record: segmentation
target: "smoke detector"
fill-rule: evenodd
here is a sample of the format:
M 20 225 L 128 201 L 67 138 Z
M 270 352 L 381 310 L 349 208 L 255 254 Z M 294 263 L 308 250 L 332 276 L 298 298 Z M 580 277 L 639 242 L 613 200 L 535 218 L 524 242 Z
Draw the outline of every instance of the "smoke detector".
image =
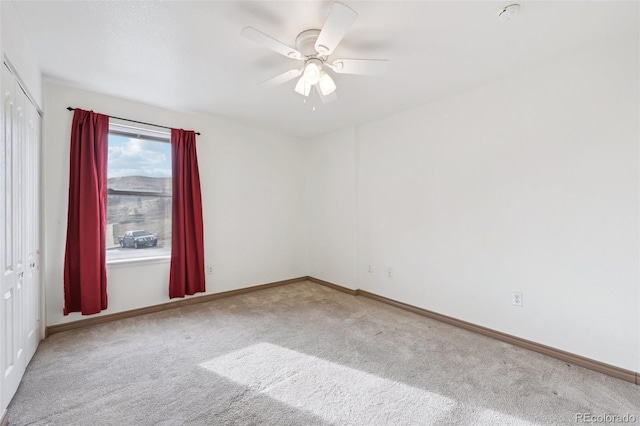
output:
M 501 21 L 507 21 L 511 20 L 519 13 L 520 9 L 520 5 L 518 4 L 513 4 L 506 6 L 499 10 L 498 13 L 498 19 Z

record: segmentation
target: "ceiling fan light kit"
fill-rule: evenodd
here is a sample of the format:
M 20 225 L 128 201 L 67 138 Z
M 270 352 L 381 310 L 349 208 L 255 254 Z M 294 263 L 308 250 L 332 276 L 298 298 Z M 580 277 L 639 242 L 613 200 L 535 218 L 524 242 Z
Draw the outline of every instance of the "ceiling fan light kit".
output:
M 319 96 L 324 103 L 335 100 L 336 83 L 325 69 L 337 73 L 359 75 L 383 75 L 389 61 L 378 59 L 335 59 L 332 64 L 329 59 L 342 39 L 357 17 L 357 13 L 349 7 L 341 3 L 335 2 L 321 30 L 311 29 L 302 32 L 296 37 L 295 49 L 251 27 L 243 28 L 241 35 L 290 59 L 305 61 L 303 69 L 293 69 L 264 82 L 262 86 L 271 87 L 285 83 L 296 78 L 300 77 L 295 87 L 296 92 L 307 98 L 310 94 L 314 86 Z

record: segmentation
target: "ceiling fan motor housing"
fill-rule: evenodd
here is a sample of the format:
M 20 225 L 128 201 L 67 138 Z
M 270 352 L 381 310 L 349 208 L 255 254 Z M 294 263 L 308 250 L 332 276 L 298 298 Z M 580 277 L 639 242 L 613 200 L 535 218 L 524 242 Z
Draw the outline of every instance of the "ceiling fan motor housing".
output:
M 320 30 L 315 29 L 312 29 L 301 32 L 297 37 L 296 40 L 296 46 L 297 50 L 301 52 L 304 56 L 308 58 L 315 57 L 320 58 L 326 61 L 326 56 L 322 57 L 320 52 L 317 52 L 315 48 L 315 43 L 320 33 Z

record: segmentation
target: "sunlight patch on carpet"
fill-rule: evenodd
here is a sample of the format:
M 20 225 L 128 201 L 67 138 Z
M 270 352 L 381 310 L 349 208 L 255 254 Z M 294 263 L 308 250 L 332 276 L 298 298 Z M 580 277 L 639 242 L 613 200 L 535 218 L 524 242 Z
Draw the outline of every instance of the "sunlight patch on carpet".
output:
M 385 424 L 433 424 L 439 422 L 447 423 L 447 419 L 455 412 L 465 411 L 473 423 L 501 425 L 534 425 L 530 422 L 484 407 L 475 407 L 430 391 L 408 385 L 269 343 L 263 342 L 222 356 L 200 364 L 205 369 L 246 387 L 257 394 L 263 394 L 290 406 L 317 416 L 330 423 Z
M 376 424 L 393 422 L 399 419 L 404 423 L 418 424 L 439 419 L 455 406 L 455 401 L 440 395 L 325 360 L 268 343 L 260 343 L 199 364 L 203 368 L 250 388 L 253 392 L 265 394 L 288 405 L 314 414 L 329 422 L 337 422 L 355 418 L 366 424 Z

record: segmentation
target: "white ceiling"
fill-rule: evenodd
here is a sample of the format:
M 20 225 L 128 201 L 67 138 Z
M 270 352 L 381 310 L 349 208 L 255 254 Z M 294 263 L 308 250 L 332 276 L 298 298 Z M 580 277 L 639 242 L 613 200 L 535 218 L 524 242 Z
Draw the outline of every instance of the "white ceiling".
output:
M 311 137 L 351 125 L 377 119 L 580 51 L 638 26 L 638 2 L 550 1 L 521 1 L 521 13 L 512 21 L 502 22 L 497 19 L 497 11 L 512 1 L 364 1 L 342 0 L 360 15 L 332 57 L 387 59 L 391 62 L 384 77 L 334 75 L 339 100 L 325 105 L 318 103 L 316 111 L 303 104 L 303 98 L 294 92 L 295 80 L 272 89 L 258 87 L 259 83 L 293 68 L 299 67 L 300 63 L 263 48 L 239 35 L 244 26 L 252 26 L 291 46 L 300 31 L 321 27 L 332 5 L 333 1 L 175 1 L 82 2 L 72 1 L 18 1 L 14 4 L 46 77 L 65 84 L 177 110 L 200 112 L 239 120 L 248 125 L 298 137 Z

